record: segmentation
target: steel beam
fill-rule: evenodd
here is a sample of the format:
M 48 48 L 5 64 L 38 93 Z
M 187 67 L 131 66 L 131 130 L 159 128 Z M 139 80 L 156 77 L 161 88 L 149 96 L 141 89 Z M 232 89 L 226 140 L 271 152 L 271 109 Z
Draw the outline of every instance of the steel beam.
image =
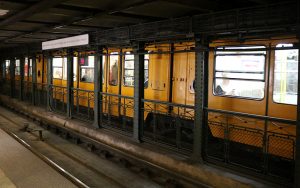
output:
M 73 104 L 73 81 L 73 50 L 69 49 L 67 51 L 67 116 L 68 118 L 72 118 Z
M 102 78 L 103 72 L 102 68 L 103 60 L 103 55 L 99 55 L 102 54 L 102 48 L 100 48 L 96 51 L 99 52 L 95 55 L 94 74 L 94 121 L 93 125 L 95 128 L 99 128 L 103 125 L 101 125 L 100 117 L 102 110 L 102 97 L 100 94 L 101 91 L 102 93 Z
M 298 188 L 300 188 L 300 152 L 300 94 L 299 96 L 300 90 L 300 84 L 299 80 L 300 76 L 300 65 L 299 61 L 300 53 L 300 43 L 298 43 L 298 89 L 297 106 L 297 118 L 296 135 L 296 149 L 295 164 L 295 175 L 294 173 L 295 186 L 293 187 Z M 298 39 L 299 40 L 300 38 L 300 34 L 299 32 Z
M 52 58 L 49 52 L 47 55 L 48 60 L 47 63 L 47 110 L 50 111 L 51 109 L 51 105 L 52 97 L 51 92 L 52 94 L 52 83 L 53 81 L 52 76 L 53 78 L 52 69 Z
M 194 130 L 194 137 L 193 150 L 193 154 L 191 159 L 194 161 L 202 163 L 203 161 L 202 154 L 203 146 L 204 120 L 204 106 L 207 102 L 207 98 L 205 97 L 206 95 L 204 87 L 205 83 L 204 80 L 207 80 L 208 75 L 207 74 L 207 68 L 208 60 L 207 56 L 208 44 L 205 37 L 203 36 L 201 37 L 197 36 L 195 40 L 195 59 L 195 89 L 194 87 L 195 93 L 195 107 Z
M 142 138 L 143 130 L 143 122 L 144 120 L 142 107 L 143 109 L 143 104 L 142 100 L 144 97 L 144 43 L 140 42 L 136 43 L 133 49 L 134 53 L 134 109 L 133 130 L 133 137 L 135 141 L 140 142 L 141 142 Z

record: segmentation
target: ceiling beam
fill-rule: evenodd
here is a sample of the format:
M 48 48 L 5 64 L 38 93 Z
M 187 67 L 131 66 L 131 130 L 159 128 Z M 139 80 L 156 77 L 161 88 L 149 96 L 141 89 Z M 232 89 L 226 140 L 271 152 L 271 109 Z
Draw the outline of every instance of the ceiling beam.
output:
M 12 24 L 27 18 L 38 12 L 40 12 L 46 9 L 50 8 L 59 4 L 65 1 L 65 0 L 43 0 L 41 1 L 36 3 L 28 7 L 27 9 L 20 11 L 17 13 L 11 16 L 0 22 L 0 27 L 6 26 L 10 24 Z

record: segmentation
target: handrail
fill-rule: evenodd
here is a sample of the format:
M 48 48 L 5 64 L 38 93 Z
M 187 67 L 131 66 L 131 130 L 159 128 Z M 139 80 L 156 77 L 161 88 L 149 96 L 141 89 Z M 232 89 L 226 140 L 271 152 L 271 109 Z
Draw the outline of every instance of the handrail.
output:
M 277 122 L 291 124 L 296 125 L 297 121 L 293 120 L 286 119 L 273 117 L 261 115 L 249 114 L 250 113 L 237 112 L 225 110 L 215 109 L 205 108 L 207 107 L 203 108 L 207 111 L 211 112 L 222 113 L 232 115 L 237 115 L 251 118 L 255 118 L 263 120 L 275 121 Z
M 92 90 L 83 89 L 79 88 L 71 88 L 71 90 L 80 91 L 93 93 L 95 92 Z
M 161 104 L 166 105 L 177 107 L 179 107 L 193 109 L 195 108 L 195 106 L 189 105 L 180 104 L 176 103 L 172 103 L 164 101 L 153 100 L 149 99 L 142 99 L 142 102 L 148 102 Z
M 101 95 L 105 95 L 117 97 L 128 99 L 134 99 L 134 97 L 121 95 L 117 94 L 102 92 L 100 92 Z

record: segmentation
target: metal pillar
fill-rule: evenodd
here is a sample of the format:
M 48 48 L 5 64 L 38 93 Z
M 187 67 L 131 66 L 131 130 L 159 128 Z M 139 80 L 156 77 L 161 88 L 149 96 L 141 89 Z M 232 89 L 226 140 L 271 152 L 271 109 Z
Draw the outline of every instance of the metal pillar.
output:
M 96 128 L 100 128 L 101 126 L 100 116 L 102 111 L 102 95 L 99 93 L 102 92 L 102 77 L 103 73 L 102 66 L 103 62 L 102 48 L 100 48 L 100 54 L 99 54 L 99 50 L 96 51 L 98 52 L 95 56 L 94 73 L 94 121 L 93 126 Z
M 73 101 L 73 81 L 73 52 L 70 48 L 68 51 L 67 49 L 67 117 L 71 118 L 72 117 Z
M 19 98 L 21 101 L 25 98 L 23 97 L 24 91 L 24 69 L 25 59 L 24 57 L 20 57 L 20 89 Z
M 15 81 L 15 64 L 16 60 L 15 58 L 11 58 L 10 61 L 10 87 L 11 85 L 10 90 L 10 97 L 14 97 Z
M 49 53 L 47 56 L 48 59 L 47 64 L 47 74 L 48 72 L 47 77 L 47 110 L 49 110 L 50 112 L 51 108 L 52 94 L 51 95 L 52 91 L 52 80 L 53 82 L 52 76 L 53 78 L 52 69 L 52 57 Z
M 142 109 L 143 105 L 142 100 L 144 97 L 144 47 L 144 43 L 138 42 L 134 47 L 134 110 L 133 131 L 133 137 L 137 142 L 141 142 L 143 131 L 143 113 Z
M 205 84 L 207 84 L 207 80 L 208 74 L 207 75 L 208 60 L 207 55 L 208 45 L 205 39 L 205 37 L 196 37 L 195 46 L 195 89 L 195 108 L 194 131 L 194 136 L 193 151 L 192 160 L 198 162 L 202 163 L 203 161 L 202 154 L 203 144 L 203 140 L 204 118 L 204 105 L 207 104 L 207 99 L 206 94 L 207 92 Z
M 299 96 L 300 90 L 300 84 L 299 80 L 300 76 L 300 65 L 299 61 L 300 53 L 300 43 L 298 43 L 298 88 L 297 105 L 297 117 L 296 134 L 296 148 L 295 165 L 295 172 L 294 176 L 295 184 L 295 188 L 300 188 L 300 152 L 300 94 Z M 300 34 L 299 32 L 298 39 L 300 39 Z
M 32 104 L 35 105 L 36 103 L 35 97 L 36 95 L 36 91 L 37 77 L 36 70 L 37 72 L 36 63 L 36 57 L 34 54 L 32 57 Z

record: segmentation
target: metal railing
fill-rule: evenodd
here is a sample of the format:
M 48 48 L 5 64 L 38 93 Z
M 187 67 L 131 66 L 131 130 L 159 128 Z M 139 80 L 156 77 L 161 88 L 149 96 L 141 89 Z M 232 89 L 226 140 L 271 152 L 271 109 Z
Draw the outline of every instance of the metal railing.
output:
M 3 81 L 1 85 L 2 85 L 1 88 L 3 94 L 9 96 L 10 96 L 11 92 L 11 81 L 7 79 L 3 79 Z
M 23 100 L 31 103 L 32 101 L 32 82 L 27 81 L 23 81 Z
M 176 148 L 190 151 L 192 150 L 193 140 L 194 118 L 194 106 L 166 102 L 153 100 L 143 99 L 144 109 L 143 107 L 144 115 L 144 124 L 143 126 L 144 130 L 143 139 L 149 140 L 166 144 Z
M 74 117 L 85 120 L 93 121 L 94 117 L 94 109 L 93 111 L 94 105 L 94 91 L 90 90 L 86 90 L 78 88 L 72 88 L 73 98 L 73 106 L 72 117 Z
M 296 130 L 296 121 L 282 119 L 269 117 L 221 110 L 205 109 L 205 113 L 207 120 L 205 128 L 205 154 L 208 159 L 216 159 L 223 162 L 223 163 L 246 168 L 265 175 L 276 176 L 292 180 L 294 172 L 295 154 Z
M 67 103 L 66 105 L 67 97 L 67 88 L 62 86 L 50 85 L 49 86 L 49 96 L 50 94 L 48 101 L 49 99 L 50 108 L 52 111 L 60 113 L 66 113 L 67 111 Z
M 133 132 L 133 121 L 134 103 L 134 99 L 133 97 L 125 96 L 109 93 L 100 92 L 102 107 L 102 109 L 100 115 L 100 122 L 102 126 L 107 128 L 111 128 L 132 134 Z
M 47 105 L 47 84 L 45 83 L 35 83 L 34 86 L 35 103 L 36 106 L 46 107 Z
M 14 90 L 13 94 L 14 92 L 13 98 L 20 98 L 21 85 L 21 81 L 19 80 L 15 80 L 14 83 Z

